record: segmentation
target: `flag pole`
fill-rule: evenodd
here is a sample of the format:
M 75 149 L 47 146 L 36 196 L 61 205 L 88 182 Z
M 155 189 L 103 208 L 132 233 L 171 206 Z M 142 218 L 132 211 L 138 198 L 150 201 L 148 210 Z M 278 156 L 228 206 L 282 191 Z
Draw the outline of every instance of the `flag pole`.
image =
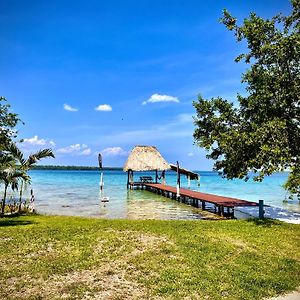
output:
M 177 160 L 177 192 L 176 194 L 177 198 L 180 198 L 180 172 L 179 167 L 179 163 Z
M 100 192 L 102 195 L 103 187 L 103 173 L 102 160 L 102 156 L 100 152 L 98 155 L 98 160 L 100 172 L 100 184 L 99 182 L 100 188 Z
M 98 154 L 98 158 L 99 168 L 101 173 L 100 174 L 100 196 L 101 202 L 105 202 L 103 203 L 109 202 L 109 197 L 104 197 L 104 185 L 103 172 L 102 157 L 101 153 Z

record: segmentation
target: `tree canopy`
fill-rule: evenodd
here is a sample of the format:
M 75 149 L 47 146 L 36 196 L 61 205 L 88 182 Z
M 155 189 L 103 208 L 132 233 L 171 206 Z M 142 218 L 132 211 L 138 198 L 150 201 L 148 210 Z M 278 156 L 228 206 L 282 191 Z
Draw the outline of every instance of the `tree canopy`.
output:
M 205 99 L 201 96 L 193 103 L 197 114 L 194 118 L 195 128 L 194 135 L 195 143 L 208 150 L 208 158 L 215 160 L 214 169 L 222 172 L 223 176 L 229 179 L 235 178 L 248 179 L 249 170 L 257 173 L 253 180 L 262 180 L 265 176 L 277 171 L 289 170 L 290 174 L 285 187 L 290 193 L 300 195 L 300 0 L 292 0 L 292 12 L 287 16 L 279 14 L 270 19 L 264 19 L 253 13 L 238 27 L 237 20 L 227 10 L 223 11 L 222 23 L 235 34 L 237 41 L 246 41 L 249 51 L 238 56 L 234 61 L 238 62 L 243 61 L 250 66 L 242 76 L 242 81 L 246 86 L 246 96 L 238 94 L 236 104 L 220 97 Z
M 17 124 L 17 123 L 21 121 L 18 116 L 17 114 L 13 113 L 10 109 L 10 105 L 7 103 L 5 98 L 0 96 L 0 151 L 2 150 L 11 143 L 12 139 L 12 138 L 16 137 L 16 132 L 14 129 Z

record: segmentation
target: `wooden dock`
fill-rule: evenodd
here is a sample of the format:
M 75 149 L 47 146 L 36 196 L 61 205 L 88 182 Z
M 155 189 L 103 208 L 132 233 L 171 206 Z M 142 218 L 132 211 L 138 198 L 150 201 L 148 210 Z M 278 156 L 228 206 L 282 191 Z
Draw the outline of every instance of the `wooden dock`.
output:
M 135 182 L 130 184 L 130 188 L 135 188 L 133 187 L 144 189 L 172 199 L 175 199 L 179 201 L 193 206 L 199 208 L 203 210 L 208 210 L 218 214 L 222 216 L 231 218 L 234 217 L 234 208 L 244 206 L 258 206 L 258 203 L 235 198 L 220 196 L 212 194 L 204 193 L 182 188 L 180 188 L 180 197 L 177 197 L 177 191 L 176 187 L 165 185 L 158 183 Z

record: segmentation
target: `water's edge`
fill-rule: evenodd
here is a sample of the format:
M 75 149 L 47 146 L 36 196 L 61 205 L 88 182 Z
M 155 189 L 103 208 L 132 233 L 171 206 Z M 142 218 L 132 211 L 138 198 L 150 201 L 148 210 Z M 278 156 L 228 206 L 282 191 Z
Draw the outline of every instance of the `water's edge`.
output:
M 198 219 L 207 218 L 207 214 L 200 210 L 154 194 L 146 191 L 130 191 L 126 190 L 127 174 L 120 170 L 104 170 L 104 195 L 110 197 L 110 201 L 106 204 L 101 203 L 99 191 L 100 172 L 95 170 L 31 170 L 32 185 L 27 190 L 24 196 L 28 197 L 30 188 L 33 188 L 35 195 L 35 205 L 38 213 L 68 215 L 89 216 L 109 218 L 152 219 Z M 253 201 L 264 200 L 266 204 L 285 212 L 286 211 L 300 213 L 299 200 L 288 200 L 288 195 L 282 187 L 287 178 L 288 173 L 277 173 L 267 178 L 262 182 L 235 180 L 228 180 L 221 178 L 216 172 L 200 171 L 200 188 L 197 181 L 191 181 L 191 189 L 203 192 Z M 167 184 L 176 186 L 176 172 L 167 172 L 166 178 Z M 155 176 L 154 172 L 135 172 L 135 179 L 138 180 L 141 175 Z M 181 176 L 182 187 L 187 187 L 188 182 L 186 176 Z

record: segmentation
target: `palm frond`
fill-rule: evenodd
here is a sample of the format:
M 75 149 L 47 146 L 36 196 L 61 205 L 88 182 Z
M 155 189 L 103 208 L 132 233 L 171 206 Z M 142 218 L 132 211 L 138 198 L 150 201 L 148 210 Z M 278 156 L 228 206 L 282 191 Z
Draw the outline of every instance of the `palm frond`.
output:
M 13 167 L 15 166 L 6 166 L 6 168 L 0 171 L 1 177 L 2 178 L 11 178 L 12 176 L 16 171 L 17 170 Z
M 6 182 L 12 182 L 18 179 L 22 179 L 25 181 L 30 181 L 30 176 L 26 174 L 26 172 L 19 170 L 18 170 L 13 167 L 8 167 L 0 171 L 0 180 L 2 180 Z
M 10 143 L 6 148 L 5 150 L 9 152 L 9 154 L 15 158 L 21 165 L 25 165 L 26 164 L 26 160 L 24 158 L 23 154 L 20 149 L 19 149 L 15 143 Z
M 14 192 L 14 190 L 18 190 L 18 181 L 15 177 L 14 180 L 13 178 L 11 182 L 10 186 L 11 184 L 11 188 Z
M 34 164 L 38 161 L 42 159 L 43 158 L 50 157 L 55 158 L 54 154 L 52 150 L 53 149 L 42 149 L 35 153 L 30 155 L 26 163 L 28 167 L 29 167 Z
M 15 165 L 16 164 L 16 160 L 10 155 L 4 155 L 4 154 L 0 156 L 0 163 L 1 169 L 8 167 L 11 167 Z
M 13 175 L 12 173 L 12 179 L 23 179 L 25 181 L 30 182 L 31 177 L 24 172 L 20 172 L 16 171 Z

